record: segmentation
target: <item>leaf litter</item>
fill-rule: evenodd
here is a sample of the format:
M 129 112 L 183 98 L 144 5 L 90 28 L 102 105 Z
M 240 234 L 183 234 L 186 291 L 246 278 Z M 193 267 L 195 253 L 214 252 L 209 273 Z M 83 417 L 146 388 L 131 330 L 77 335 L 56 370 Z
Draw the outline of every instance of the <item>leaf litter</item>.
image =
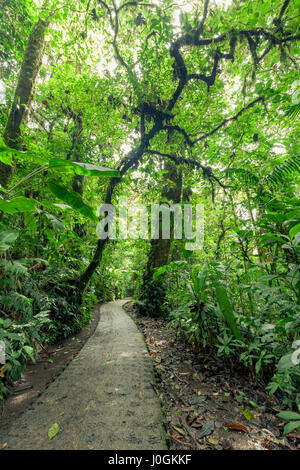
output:
M 238 371 L 232 373 L 217 356 L 209 357 L 195 351 L 181 338 L 177 337 L 175 328 L 166 327 L 167 321 L 160 318 L 152 318 L 139 315 L 133 302 L 128 302 L 124 308 L 132 317 L 144 334 L 149 352 L 152 357 L 157 380 L 154 388 L 162 401 L 167 423 L 170 450 L 279 450 L 300 449 L 300 434 L 296 432 L 283 436 L 283 425 L 277 416 L 278 404 L 265 393 L 263 388 Z

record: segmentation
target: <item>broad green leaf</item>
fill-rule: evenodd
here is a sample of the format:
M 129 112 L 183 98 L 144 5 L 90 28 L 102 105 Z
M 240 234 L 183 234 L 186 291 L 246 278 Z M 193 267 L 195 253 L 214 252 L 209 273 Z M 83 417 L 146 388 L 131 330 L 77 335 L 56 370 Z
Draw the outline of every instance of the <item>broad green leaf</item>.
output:
M 11 149 L 8 147 L 6 145 L 1 137 L 0 138 L 0 161 L 8 165 L 12 166 L 13 162 L 12 161 Z
M 153 280 L 156 280 L 158 277 L 169 269 L 169 265 L 165 265 L 157 269 L 153 275 Z
M 300 431 L 300 420 L 298 421 L 291 421 L 284 426 L 283 435 L 285 435 L 296 429 Z
M 281 412 L 276 415 L 280 418 L 288 420 L 300 420 L 300 413 L 289 411 L 283 411 Z
M 8 151 L 6 150 L 9 149 L 6 145 L 1 137 L 0 138 L 0 152 Z
M 199 273 L 197 268 L 193 270 L 192 277 L 193 286 L 195 293 L 199 298 L 200 300 L 200 297 L 203 292 L 205 286 L 208 269 L 208 267 L 206 263 L 200 272 Z
M 9 214 L 20 212 L 30 212 L 36 209 L 32 199 L 29 199 L 23 196 L 19 196 L 15 198 L 14 198 L 9 201 L 5 200 L 1 200 L 0 203 L 0 210 L 6 213 L 11 213 Z
M 293 237 L 294 238 L 295 235 L 299 232 L 300 232 L 300 223 L 296 225 L 290 229 L 289 234 L 292 240 Z
M 2 138 L 0 138 L 0 161 L 11 166 L 13 165 L 13 159 L 12 161 L 13 156 L 17 157 L 22 159 L 23 157 L 25 159 L 33 156 L 32 153 L 26 151 L 26 152 L 7 147 Z
M 219 305 L 220 309 L 224 316 L 227 323 L 236 339 L 241 340 L 242 340 L 242 338 L 236 323 L 232 307 L 228 298 L 227 292 L 226 292 L 225 288 L 218 284 L 216 287 L 216 298 Z
M 66 173 L 77 174 L 81 175 L 94 176 L 116 177 L 120 177 L 119 171 L 100 166 L 95 165 L 86 163 L 70 161 L 65 160 L 58 158 L 54 158 L 49 161 L 49 169 L 58 169 L 62 170 Z
M 0 161 L 5 164 L 8 165 L 13 166 L 13 164 L 12 155 L 4 151 L 1 151 L 0 149 Z
M 77 193 L 73 191 L 68 190 L 65 186 L 57 184 L 58 183 L 50 182 L 49 187 L 53 194 L 60 199 L 70 206 L 74 209 L 78 211 L 83 215 L 93 220 L 97 220 L 96 216 L 93 209 L 83 201 L 82 197 Z

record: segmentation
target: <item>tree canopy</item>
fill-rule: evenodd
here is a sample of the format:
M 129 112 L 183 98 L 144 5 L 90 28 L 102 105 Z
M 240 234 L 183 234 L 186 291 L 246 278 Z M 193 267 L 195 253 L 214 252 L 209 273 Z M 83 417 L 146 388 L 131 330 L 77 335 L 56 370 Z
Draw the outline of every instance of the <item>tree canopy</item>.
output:
M 299 333 L 300 272 L 299 267 L 300 226 L 299 183 L 300 160 L 298 147 L 300 98 L 299 63 L 299 12 L 296 0 L 201 0 L 175 2 L 171 0 L 128 1 L 123 0 L 1 0 L 0 53 L 0 183 L 1 187 L 0 254 L 0 337 L 6 341 L 11 355 L 10 366 L 5 368 L 6 378 L 18 376 L 22 364 L 34 356 L 35 341 L 51 342 L 71 334 L 88 321 L 93 303 L 130 295 L 138 299 L 141 311 L 152 316 L 164 315 L 185 334 L 187 341 L 204 351 L 216 350 L 220 356 L 237 362 L 267 385 L 270 394 L 279 393 L 284 405 L 300 407 L 299 364 L 291 359 Z M 97 237 L 98 209 L 102 203 L 116 204 L 121 195 L 133 204 L 141 203 L 148 206 L 153 202 L 204 204 L 204 244 L 202 250 L 188 251 L 183 240 L 107 239 Z

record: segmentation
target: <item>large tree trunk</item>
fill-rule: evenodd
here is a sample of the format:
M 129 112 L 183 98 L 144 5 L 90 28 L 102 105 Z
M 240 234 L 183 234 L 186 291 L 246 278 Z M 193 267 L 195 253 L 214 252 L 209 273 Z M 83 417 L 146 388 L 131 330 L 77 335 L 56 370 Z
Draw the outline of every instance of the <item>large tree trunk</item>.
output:
M 176 204 L 180 203 L 181 199 L 182 181 L 182 169 L 174 163 L 170 161 L 164 161 L 164 169 L 168 171 L 168 173 L 164 175 L 165 182 L 162 192 L 162 198 L 168 200 L 172 204 Z M 151 249 L 150 251 L 152 259 L 151 266 L 155 268 L 165 265 L 168 261 L 171 245 L 173 238 L 173 232 L 171 229 L 170 239 L 164 239 L 160 238 L 151 240 Z M 167 180 L 171 181 L 174 185 L 170 184 Z
M 143 279 L 140 296 L 140 300 L 144 303 L 140 309 L 142 313 L 152 316 L 159 316 L 162 312 L 162 306 L 164 302 L 166 293 L 163 285 L 160 280 L 153 280 L 153 276 L 155 269 L 168 263 L 169 256 L 171 247 L 171 243 L 174 237 L 173 229 L 171 231 L 169 239 L 157 238 L 159 239 L 152 239 L 146 268 Z M 164 162 L 164 169 L 169 171 L 164 176 L 166 181 L 162 191 L 162 198 L 168 200 L 172 204 L 177 204 L 181 202 L 182 182 L 182 169 L 169 160 Z M 168 180 L 176 184 L 169 184 L 167 180 Z M 171 223 L 171 227 L 175 224 Z
M 84 150 L 82 135 L 83 131 L 83 124 L 81 116 L 81 113 L 76 114 L 72 112 L 74 123 L 74 130 L 72 138 L 72 145 L 71 150 L 69 156 L 73 161 L 80 162 L 82 161 L 82 154 Z M 84 187 L 84 176 L 82 175 L 75 174 L 73 178 L 72 185 L 72 189 L 83 197 Z M 85 224 L 80 224 L 76 223 L 74 228 L 74 232 L 81 238 L 86 236 Z
M 10 147 L 16 149 L 20 146 L 22 141 L 21 130 L 21 124 L 25 123 L 27 118 L 35 90 L 38 75 L 41 67 L 45 44 L 45 32 L 48 22 L 39 19 L 31 31 L 24 55 L 23 61 L 20 72 L 12 106 L 4 132 L 3 137 L 4 142 Z M 13 171 L 13 167 L 0 162 L 0 183 L 4 188 L 9 184 Z
M 131 150 L 121 163 L 119 167 L 120 174 L 120 178 L 112 178 L 108 186 L 104 203 L 107 204 L 111 204 L 113 193 L 115 188 L 122 180 L 122 178 L 130 168 L 137 167 L 143 155 L 151 140 L 163 127 L 162 121 L 158 121 L 152 128 L 148 134 L 144 136 L 139 146 Z M 86 270 L 76 279 L 71 282 L 75 287 L 75 289 L 72 296 L 74 301 L 80 303 L 84 291 L 101 261 L 104 249 L 110 238 L 103 240 L 99 239 L 97 243 L 97 247 L 92 260 Z

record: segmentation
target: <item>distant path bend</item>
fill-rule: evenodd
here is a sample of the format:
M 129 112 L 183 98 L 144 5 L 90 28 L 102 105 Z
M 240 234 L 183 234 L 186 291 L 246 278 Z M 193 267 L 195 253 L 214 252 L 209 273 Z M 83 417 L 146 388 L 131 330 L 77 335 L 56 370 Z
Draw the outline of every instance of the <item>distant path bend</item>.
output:
M 33 401 L 32 405 L 14 422 L 6 435 L 0 435 L 0 443 L 8 442 L 7 449 L 73 449 L 142 450 L 158 450 L 166 448 L 162 422 L 162 416 L 158 400 L 152 386 L 153 380 L 153 371 L 151 361 L 143 337 L 132 320 L 124 311 L 122 307 L 127 301 L 123 300 L 107 303 L 101 307 L 100 321 L 95 332 L 76 357 L 46 390 L 43 394 Z M 49 439 L 48 430 L 54 423 L 58 423 L 60 431 L 53 439 Z

